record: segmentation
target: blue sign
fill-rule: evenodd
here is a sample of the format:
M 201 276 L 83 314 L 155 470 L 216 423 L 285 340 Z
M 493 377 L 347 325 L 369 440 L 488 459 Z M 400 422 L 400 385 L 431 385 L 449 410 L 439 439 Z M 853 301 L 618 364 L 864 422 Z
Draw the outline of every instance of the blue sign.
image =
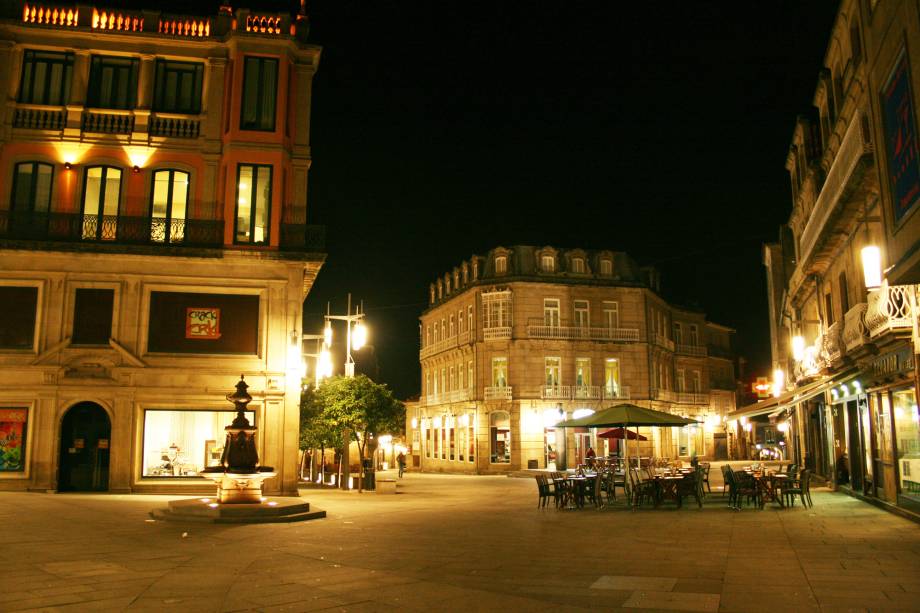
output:
M 918 162 L 917 135 L 910 82 L 910 73 L 906 53 L 902 52 L 882 92 L 882 102 L 889 175 L 891 184 L 894 221 L 899 221 L 912 207 L 920 197 L 920 166 Z

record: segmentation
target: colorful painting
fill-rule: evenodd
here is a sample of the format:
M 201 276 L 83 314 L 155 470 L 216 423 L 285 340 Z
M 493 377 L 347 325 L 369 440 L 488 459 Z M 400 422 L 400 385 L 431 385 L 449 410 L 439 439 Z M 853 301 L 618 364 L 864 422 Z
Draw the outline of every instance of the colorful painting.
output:
M 186 339 L 219 339 L 221 335 L 219 330 L 220 318 L 220 308 L 205 308 L 191 307 L 186 309 Z
M 888 163 L 892 194 L 892 206 L 894 221 L 898 223 L 920 198 L 920 164 L 918 164 L 918 149 L 915 119 L 910 82 L 910 72 L 906 54 L 902 52 L 882 92 L 882 106 Z
M 25 468 L 25 446 L 27 431 L 28 408 L 0 408 L 0 472 L 22 472 Z

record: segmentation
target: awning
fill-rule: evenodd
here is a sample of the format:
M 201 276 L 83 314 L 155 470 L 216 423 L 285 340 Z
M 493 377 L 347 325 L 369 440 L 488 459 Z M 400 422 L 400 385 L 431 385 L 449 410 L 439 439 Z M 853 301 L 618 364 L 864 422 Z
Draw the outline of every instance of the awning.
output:
M 841 380 L 851 376 L 855 373 L 856 369 L 849 370 L 830 376 L 822 377 L 819 381 L 814 381 L 777 397 L 751 404 L 727 414 L 726 418 L 730 420 L 742 417 L 753 417 L 768 414 L 772 416 L 777 415 L 790 406 L 809 399 L 823 392 Z

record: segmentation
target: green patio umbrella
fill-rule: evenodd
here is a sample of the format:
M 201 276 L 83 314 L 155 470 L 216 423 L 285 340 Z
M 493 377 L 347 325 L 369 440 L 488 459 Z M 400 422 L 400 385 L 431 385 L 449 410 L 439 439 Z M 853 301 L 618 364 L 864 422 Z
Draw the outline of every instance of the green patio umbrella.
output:
M 699 422 L 681 416 L 668 413 L 627 403 L 624 403 L 600 410 L 590 415 L 581 418 L 564 421 L 556 424 L 556 427 L 609 427 L 625 427 L 634 426 L 638 436 L 638 427 L 642 426 L 669 427 L 680 427 Z M 628 442 L 625 446 L 626 465 L 628 471 Z M 638 439 L 636 442 L 638 459 Z

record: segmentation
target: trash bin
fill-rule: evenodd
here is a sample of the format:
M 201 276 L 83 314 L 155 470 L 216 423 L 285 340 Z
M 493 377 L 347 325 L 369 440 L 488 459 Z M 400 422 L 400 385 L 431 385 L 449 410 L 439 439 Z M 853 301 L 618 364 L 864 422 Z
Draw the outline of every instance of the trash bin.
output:
M 364 459 L 363 461 L 364 478 L 363 489 L 372 490 L 376 488 L 375 477 L 375 471 L 373 459 Z
M 534 459 L 529 459 L 527 465 L 528 469 L 537 469 L 538 467 L 538 460 Z

